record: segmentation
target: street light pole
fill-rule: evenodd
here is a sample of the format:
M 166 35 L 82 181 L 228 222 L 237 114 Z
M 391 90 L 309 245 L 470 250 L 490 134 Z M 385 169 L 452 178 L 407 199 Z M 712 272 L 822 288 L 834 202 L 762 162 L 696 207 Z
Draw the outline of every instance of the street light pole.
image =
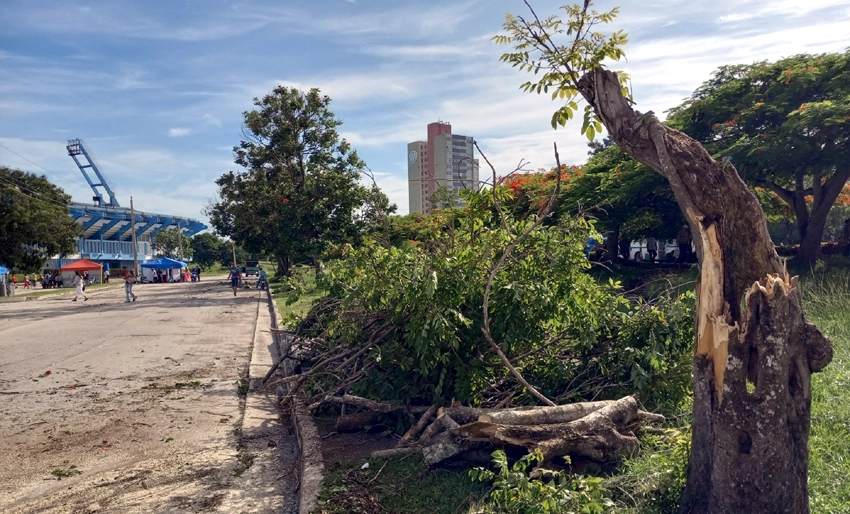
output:
M 133 272 L 134 276 L 138 276 L 138 257 L 136 237 L 135 224 L 135 219 L 133 199 L 131 195 L 131 238 L 133 249 Z

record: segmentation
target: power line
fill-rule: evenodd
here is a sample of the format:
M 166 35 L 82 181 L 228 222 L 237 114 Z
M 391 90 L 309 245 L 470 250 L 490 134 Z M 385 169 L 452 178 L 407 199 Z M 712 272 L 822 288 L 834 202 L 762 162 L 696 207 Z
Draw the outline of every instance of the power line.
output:
M 41 203 L 50 204 L 63 208 L 68 208 L 68 204 L 64 204 L 59 202 L 54 199 L 47 197 L 42 193 L 31 189 L 16 182 L 9 177 L 0 175 L 0 180 L 4 184 L 13 188 L 16 192 L 33 200 L 43 202 Z M 25 193 L 23 190 L 29 191 L 30 194 Z M 43 197 L 39 199 L 37 196 Z
M 14 151 L 9 148 L 1 143 L 0 142 L 0 147 L 1 147 L 20 158 L 34 165 L 48 173 L 56 175 L 66 180 L 75 184 L 83 185 L 81 181 L 69 178 L 67 175 L 61 174 L 57 172 L 51 171 L 46 168 Z

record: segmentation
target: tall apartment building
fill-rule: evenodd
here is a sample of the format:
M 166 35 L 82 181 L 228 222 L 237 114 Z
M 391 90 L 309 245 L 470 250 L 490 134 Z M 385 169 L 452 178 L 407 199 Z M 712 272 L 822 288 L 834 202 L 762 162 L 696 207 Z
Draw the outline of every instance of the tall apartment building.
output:
M 427 125 L 427 141 L 417 141 L 408 144 L 409 212 L 429 214 L 433 209 L 432 195 L 443 186 L 457 198 L 457 193 L 464 189 L 477 189 L 479 181 L 479 162 L 474 157 L 473 137 L 451 134 L 451 125 L 446 122 L 438 122 Z

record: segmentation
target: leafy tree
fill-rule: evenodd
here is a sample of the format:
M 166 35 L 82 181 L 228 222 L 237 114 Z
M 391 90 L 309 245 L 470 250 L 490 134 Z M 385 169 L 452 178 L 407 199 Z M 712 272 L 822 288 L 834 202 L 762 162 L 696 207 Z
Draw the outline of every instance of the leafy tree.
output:
M 0 263 L 20 270 L 25 273 L 41 270 L 47 259 L 55 255 L 64 255 L 75 251 L 77 238 L 81 232 L 80 226 L 69 214 L 68 204 L 71 198 L 60 188 L 50 183 L 45 177 L 0 166 Z
M 801 291 L 777 255 L 758 198 L 740 179 L 734 159 L 715 159 L 698 141 L 660 122 L 653 112 L 636 112 L 623 75 L 604 68 L 603 61 L 622 59 L 626 37 L 620 30 L 608 36 L 594 27 L 612 20 L 617 10 L 601 14 L 590 9 L 591 1 L 564 7 L 566 18 L 554 16 L 541 19 L 532 11 L 529 18 L 507 15 L 504 35 L 495 36 L 496 42 L 513 46 L 501 59 L 536 76 L 521 86 L 526 91 L 550 94 L 564 103 L 553 115 L 553 126 L 566 124 L 578 109 L 577 100 L 586 101 L 583 131 L 591 140 L 603 125 L 615 143 L 637 161 L 646 164 L 668 180 L 694 237 L 701 268 L 697 294 L 693 427 L 689 474 L 679 511 L 697 514 L 713 512 L 809 512 L 807 481 L 811 401 L 811 374 L 822 370 L 832 360 L 832 345 L 803 314 Z M 840 112 L 835 102 L 822 106 L 833 114 L 822 118 L 823 129 L 804 123 L 807 108 L 795 114 L 809 137 L 826 145 L 821 133 L 833 131 Z M 824 196 L 825 183 L 814 181 Z M 792 83 L 786 76 L 783 86 Z
M 632 158 L 617 145 L 598 150 L 580 170 L 576 172 L 568 185 L 562 192 L 560 206 L 573 212 L 582 209 L 599 220 L 598 229 L 609 233 L 609 253 L 616 254 L 616 244 L 621 239 L 640 239 L 652 236 L 658 239 L 672 239 L 685 221 L 666 179 L 647 166 Z
M 191 246 L 193 253 L 193 261 L 203 269 L 213 265 L 220 260 L 220 249 L 225 244 L 222 239 L 209 232 L 206 232 L 194 235 L 191 239 Z
M 236 264 L 240 266 L 242 265 L 251 258 L 251 254 L 242 247 L 238 245 L 234 246 L 232 242 L 223 240 L 219 248 L 217 260 L 222 266 L 229 268 L 233 263 L 235 254 Z
M 152 245 L 155 254 L 159 257 L 165 257 L 173 259 L 183 259 L 191 257 L 193 254 L 192 240 L 181 231 L 172 228 L 159 231 L 155 237 Z
M 766 188 L 788 205 L 796 223 L 801 242 L 798 259 L 808 263 L 818 256 L 828 214 L 850 176 L 850 50 L 843 53 L 813 55 L 803 54 L 776 61 L 722 67 L 681 106 L 673 111 L 670 123 L 698 140 L 716 157 L 732 163 L 750 185 Z
M 254 99 L 255 110 L 244 113 L 244 139 L 234 148 L 235 162 L 245 168 L 243 172 L 229 172 L 218 179 L 220 200 L 208 206 L 208 213 L 217 232 L 230 237 L 251 252 L 272 254 L 277 259 L 279 270 L 287 274 L 294 259 L 311 258 L 317 266 L 323 254 L 333 245 L 345 242 L 356 242 L 365 228 L 362 208 L 369 197 L 377 193 L 359 184 L 360 173 L 366 167 L 349 143 L 339 137 L 336 129 L 341 123 L 329 109 L 330 99 L 315 89 L 304 92 L 295 88 L 279 86 L 261 99 Z

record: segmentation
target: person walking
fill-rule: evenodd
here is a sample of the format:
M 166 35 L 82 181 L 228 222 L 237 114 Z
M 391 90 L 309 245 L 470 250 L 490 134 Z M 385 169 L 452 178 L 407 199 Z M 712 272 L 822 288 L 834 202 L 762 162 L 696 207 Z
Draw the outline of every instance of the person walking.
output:
M 85 278 L 82 272 L 76 272 L 73 280 L 73 284 L 75 287 L 75 296 L 73 301 L 77 302 L 78 296 L 82 295 L 84 298 L 84 302 L 88 299 L 84 292 Z
M 237 266 L 235 262 L 234 262 L 230 270 L 229 278 L 231 282 L 231 286 L 233 290 L 233 295 L 236 296 L 240 280 L 240 270 Z
M 132 290 L 133 285 L 135 282 L 135 275 L 133 271 L 126 268 L 126 266 L 122 266 L 122 276 L 125 282 L 125 303 L 130 303 L 132 297 L 132 301 L 135 302 L 137 297 Z
M 649 256 L 649 260 L 651 263 L 655 263 L 657 255 L 657 240 L 651 236 L 646 239 L 646 245 Z
M 25 275 L 24 280 L 24 289 L 30 289 L 30 280 L 28 275 Z

